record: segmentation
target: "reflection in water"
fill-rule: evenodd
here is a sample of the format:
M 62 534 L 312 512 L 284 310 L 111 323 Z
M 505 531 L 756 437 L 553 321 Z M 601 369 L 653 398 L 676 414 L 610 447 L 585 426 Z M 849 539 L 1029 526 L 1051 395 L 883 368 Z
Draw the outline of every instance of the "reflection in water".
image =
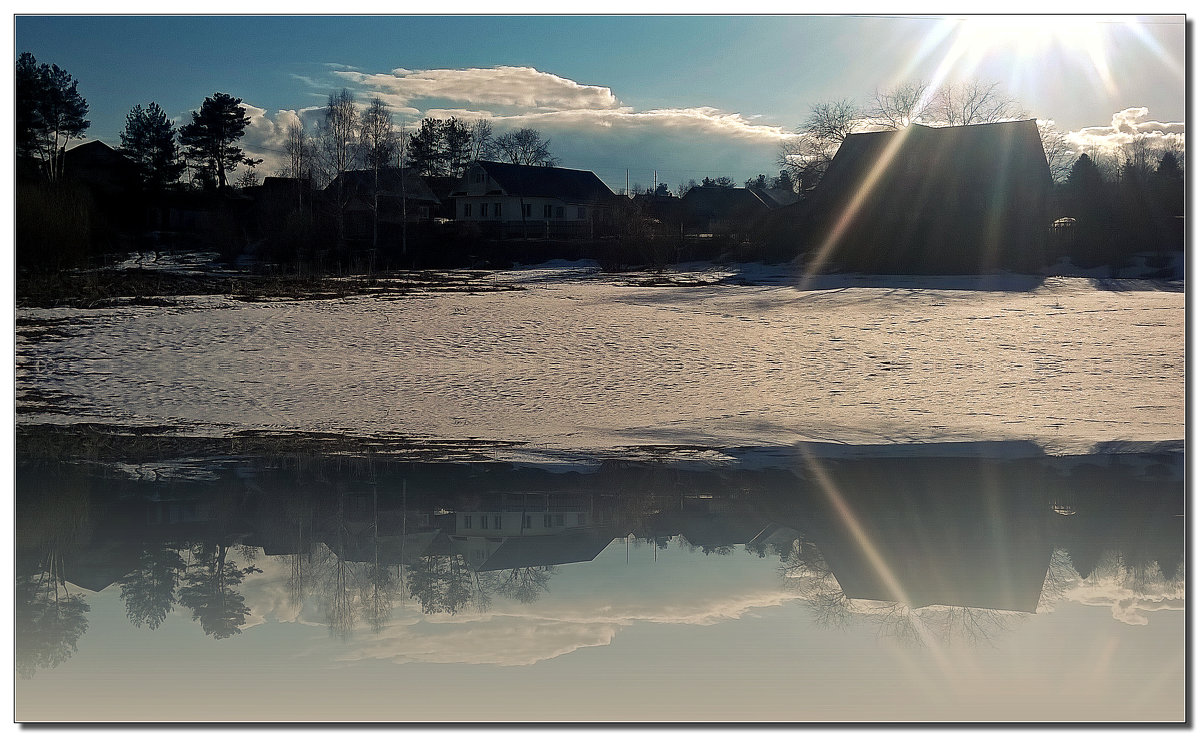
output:
M 615 465 L 590 473 L 555 473 L 498 465 L 368 464 L 348 470 L 316 460 L 249 469 L 237 465 L 210 470 L 209 478 L 171 481 L 101 478 L 77 470 L 20 468 L 18 478 L 16 618 L 17 672 L 25 678 L 70 659 L 88 628 L 84 594 L 117 585 L 127 618 L 137 628 L 156 630 L 178 606 L 214 640 L 239 635 L 253 614 L 244 590 L 267 567 L 286 572 L 279 584 L 294 611 L 312 603 L 334 636 L 384 632 L 400 607 L 415 606 L 426 617 L 480 616 L 502 600 L 536 610 L 565 567 L 592 561 L 617 539 L 656 556 L 673 542 L 696 553 L 697 565 L 739 552 L 777 561 L 780 588 L 804 601 L 818 624 L 834 628 L 869 620 L 883 636 L 923 643 L 988 639 L 1067 596 L 1087 597 L 1088 586 L 1114 583 L 1138 596 L 1182 600 L 1184 528 L 1181 454 L 1152 453 L 1071 457 L 957 457 L 934 447 L 923 456 L 875 457 L 807 453 L 798 470 L 687 471 L 655 466 Z M 1136 607 L 1113 614 L 1136 623 Z

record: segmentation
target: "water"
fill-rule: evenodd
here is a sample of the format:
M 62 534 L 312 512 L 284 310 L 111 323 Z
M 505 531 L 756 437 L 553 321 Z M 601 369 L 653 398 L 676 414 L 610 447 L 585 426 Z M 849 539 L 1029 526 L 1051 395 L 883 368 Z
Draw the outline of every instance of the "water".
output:
M 74 466 L 26 462 L 17 466 L 16 720 L 485 721 L 909 721 L 1179 721 L 1185 718 L 1184 493 L 1182 452 L 1163 449 L 1046 457 L 1022 442 L 986 446 L 904 446 L 797 452 L 798 462 L 779 468 L 615 462 L 568 472 L 498 463 L 413 463 L 297 454 L 139 466 Z

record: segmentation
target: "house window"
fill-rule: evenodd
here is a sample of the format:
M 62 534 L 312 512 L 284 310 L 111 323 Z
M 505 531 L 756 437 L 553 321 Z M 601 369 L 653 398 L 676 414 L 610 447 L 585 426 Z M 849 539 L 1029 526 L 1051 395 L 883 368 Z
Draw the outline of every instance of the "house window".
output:
M 564 514 L 556 514 L 554 521 L 556 526 L 564 526 Z
M 522 209 L 523 217 L 528 218 L 532 217 L 532 204 L 523 204 Z
M 583 207 L 577 207 L 577 219 L 586 219 L 586 209 Z
M 502 529 L 502 517 L 499 515 L 494 515 L 494 523 L 493 527 L 496 531 Z
M 552 526 L 552 515 L 548 514 L 544 514 L 543 526 L 548 528 Z
M 481 515 L 481 520 L 480 529 L 484 530 L 488 529 L 488 519 L 487 515 Z
M 552 218 L 552 205 L 546 204 L 543 210 L 543 217 L 547 219 Z
M 464 217 L 470 217 L 472 213 L 472 203 L 464 203 L 463 209 L 463 213 Z
M 500 218 L 501 216 L 501 203 L 498 202 L 494 204 L 495 217 Z
M 523 515 L 523 519 L 522 528 L 527 529 L 532 527 L 532 520 L 531 515 Z
M 488 203 L 481 203 L 480 213 L 481 217 L 488 217 Z
M 555 208 L 555 217 L 560 219 L 564 217 L 564 207 L 560 206 Z
M 483 183 L 484 179 L 484 174 L 480 171 L 476 171 L 473 176 L 475 183 Z
M 472 517 L 469 515 L 465 515 L 463 519 L 464 519 L 464 529 L 472 529 Z

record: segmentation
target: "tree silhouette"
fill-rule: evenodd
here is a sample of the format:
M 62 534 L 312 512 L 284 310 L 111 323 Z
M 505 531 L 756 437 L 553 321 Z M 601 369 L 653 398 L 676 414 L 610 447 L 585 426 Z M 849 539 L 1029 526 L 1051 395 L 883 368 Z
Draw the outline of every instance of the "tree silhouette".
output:
M 359 127 L 359 115 L 353 94 L 343 88 L 340 93 L 330 94 L 324 110 L 324 116 L 318 132 L 319 148 L 326 179 L 334 183 L 338 246 L 345 244 L 345 209 L 348 203 L 343 175 L 354 168 L 358 160 L 357 138 Z
M 785 141 L 781 146 L 778 161 L 781 167 L 791 171 L 793 178 L 799 181 L 802 192 L 814 186 L 823 174 L 845 138 L 860 126 L 863 113 L 849 98 L 822 102 L 813 106 L 807 119 L 797 130 L 797 137 Z
M 986 82 L 979 80 L 970 80 L 957 84 L 946 85 L 938 90 L 932 108 L 942 123 L 954 126 L 988 123 L 1017 119 L 1025 114 L 1016 99 L 1004 93 L 998 82 Z
M 16 139 L 18 156 L 34 156 L 40 159 L 47 178 L 53 182 L 59 181 L 63 173 L 63 154 L 70 140 L 83 137 L 83 133 L 91 124 L 86 118 L 89 108 L 85 99 L 79 94 L 76 81 L 69 73 L 55 65 L 38 63 L 32 53 L 24 52 L 18 58 L 15 77 Z
M 425 614 L 443 613 L 453 615 L 464 608 L 472 600 L 474 587 L 471 571 L 459 555 L 431 555 L 421 556 L 410 569 L 408 582 L 411 598 L 417 599 Z
M 908 82 L 884 89 L 877 89 L 870 108 L 865 112 L 876 123 L 892 129 L 901 129 L 926 117 L 932 102 L 931 96 L 927 94 L 928 86 L 922 82 Z
M 223 639 L 240 633 L 250 608 L 244 604 L 244 596 L 236 589 L 248 574 L 262 572 L 253 565 L 242 569 L 230 564 L 227 558 L 228 547 L 222 543 L 212 544 L 201 544 L 196 554 L 196 563 L 188 568 L 183 580 L 185 585 L 179 590 L 178 602 L 191 610 L 193 621 L 199 620 L 205 633 L 217 639 Z
M 249 158 L 237 144 L 251 121 L 241 104 L 242 100 L 223 93 L 217 93 L 205 99 L 199 111 L 192 111 L 192 122 L 180 128 L 180 139 L 189 156 L 201 163 L 202 170 L 208 174 L 206 180 L 214 184 L 221 192 L 227 189 L 227 173 L 241 164 L 258 164 L 263 160 Z
M 367 169 L 373 172 L 372 203 L 372 248 L 378 248 L 378 232 L 379 204 L 378 200 L 380 171 L 387 168 L 396 154 L 400 142 L 395 130 L 391 112 L 385 103 L 379 98 L 373 98 L 361 117 L 359 135 Z
M 155 547 L 141 552 L 137 567 L 120 579 L 121 598 L 125 605 L 126 613 L 131 623 L 140 628 L 144 625 L 151 630 L 157 629 L 177 602 L 175 595 L 182 572 L 187 568 L 179 552 L 168 547 Z
M 537 566 L 512 569 L 502 572 L 500 580 L 496 583 L 496 592 L 507 598 L 526 604 L 532 603 L 549 590 L 549 581 L 557 571 L 551 566 Z
M 550 141 L 543 138 L 540 132 L 532 128 L 523 128 L 503 134 L 495 140 L 496 153 L 503 160 L 513 164 L 535 166 L 554 166 L 557 160 L 550 153 Z
M 183 167 L 176 145 L 174 125 L 157 103 L 151 102 L 146 109 L 137 104 L 127 115 L 125 128 L 121 133 L 121 151 L 133 163 L 140 183 L 146 191 L 157 192 L 180 177 Z
M 65 581 L 55 576 L 44 573 L 40 575 L 18 577 L 14 598 L 14 656 L 16 671 L 23 678 L 31 678 L 37 670 L 56 667 L 77 653 L 77 643 L 89 626 L 85 616 L 91 609 L 82 596 L 67 594 Z

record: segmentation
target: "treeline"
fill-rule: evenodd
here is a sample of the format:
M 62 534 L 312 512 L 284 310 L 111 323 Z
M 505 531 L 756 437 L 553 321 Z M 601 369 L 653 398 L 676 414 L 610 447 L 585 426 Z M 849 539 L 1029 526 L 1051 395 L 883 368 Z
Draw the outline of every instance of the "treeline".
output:
M 1167 151 L 1157 156 L 1145 146 L 1134 146 L 1121 165 L 1105 172 L 1090 155 L 1083 154 L 1074 162 L 1065 181 L 1057 185 L 1051 211 L 1054 218 L 1050 243 L 1053 253 L 1071 259 L 1077 266 L 1126 265 L 1134 254 L 1149 252 L 1182 251 L 1184 243 L 1185 177 L 1175 152 Z
M 399 232 L 389 232 L 386 245 L 380 239 L 381 194 L 402 170 L 414 171 L 445 194 L 470 163 L 484 158 L 545 167 L 556 164 L 549 141 L 536 129 L 524 128 L 495 135 L 489 122 L 426 118 L 411 133 L 398 126 L 388 105 L 376 97 L 362 106 L 347 89 L 330 95 L 312 132 L 297 119 L 286 130 L 282 163 L 272 174 L 280 181 L 271 193 L 263 193 L 262 160 L 248 155 L 240 143 L 252 121 L 240 99 L 219 91 L 204 100 L 189 122 L 177 128 L 157 102 L 129 110 L 116 157 L 66 151 L 89 128 L 88 107 L 70 73 L 23 53 L 16 64 L 17 182 L 17 266 L 53 270 L 96 263 L 108 254 L 191 246 L 215 249 L 228 261 L 248 251 L 264 262 L 304 264 L 319 272 L 380 264 L 390 256 L 398 263 L 412 263 L 410 246 L 429 245 L 434 238 L 470 242 L 476 234 L 434 230 L 427 221 L 451 212 L 429 212 L 418 224 L 415 213 L 402 213 Z M 368 208 L 369 234 L 348 232 L 347 210 L 355 199 Z M 364 171 L 371 176 L 348 183 L 347 173 Z

